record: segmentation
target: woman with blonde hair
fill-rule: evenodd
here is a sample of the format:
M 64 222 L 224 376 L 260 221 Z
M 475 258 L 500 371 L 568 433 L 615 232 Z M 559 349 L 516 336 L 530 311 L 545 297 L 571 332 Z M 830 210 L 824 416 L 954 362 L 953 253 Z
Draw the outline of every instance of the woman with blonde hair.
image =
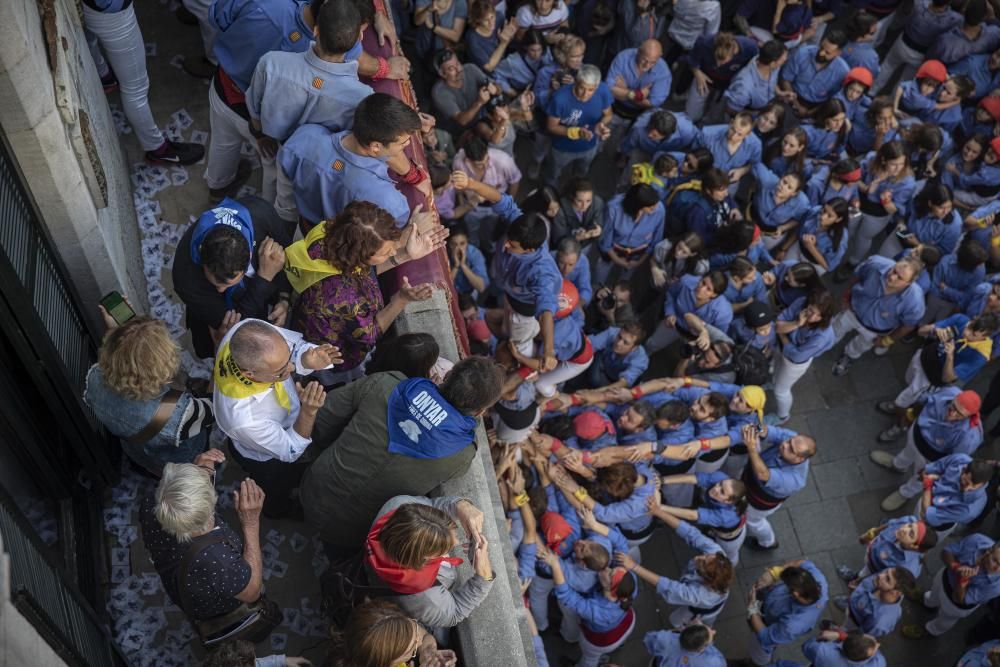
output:
M 108 330 L 99 352 L 98 362 L 88 370 L 83 399 L 110 432 L 121 439 L 125 453 L 132 462 L 151 475 L 159 477 L 165 462 L 188 463 L 207 448 L 210 428 L 214 421 L 211 398 L 197 398 L 189 392 L 172 389 L 170 385 L 179 370 L 180 350 L 162 321 L 143 316 L 136 317 L 120 326 L 101 308 Z
M 439 650 L 434 636 L 426 631 L 418 622 L 408 616 L 395 604 L 385 600 L 377 599 L 366 602 L 353 610 L 343 631 L 334 635 L 332 650 L 326 664 L 330 667 L 396 667 L 413 664 L 414 659 L 423 667 L 451 667 L 457 664 L 457 658 L 452 650 Z

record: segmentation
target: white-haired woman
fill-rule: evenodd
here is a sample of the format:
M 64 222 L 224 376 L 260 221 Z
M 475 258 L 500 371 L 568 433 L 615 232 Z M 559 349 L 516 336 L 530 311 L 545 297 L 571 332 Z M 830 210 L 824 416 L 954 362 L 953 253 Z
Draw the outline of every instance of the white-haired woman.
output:
M 225 461 L 222 452 L 212 449 L 200 454 L 192 464 L 166 463 L 154 494 L 146 499 L 140 510 L 140 525 L 144 542 L 168 595 L 185 613 L 195 626 L 203 641 L 222 635 L 255 612 L 260 614 L 258 620 L 228 639 L 246 639 L 256 642 L 266 638 L 281 619 L 281 612 L 274 603 L 263 598 L 262 561 L 259 531 L 264 492 L 248 477 L 234 493 L 234 502 L 242 530 L 242 537 L 216 516 L 215 464 Z

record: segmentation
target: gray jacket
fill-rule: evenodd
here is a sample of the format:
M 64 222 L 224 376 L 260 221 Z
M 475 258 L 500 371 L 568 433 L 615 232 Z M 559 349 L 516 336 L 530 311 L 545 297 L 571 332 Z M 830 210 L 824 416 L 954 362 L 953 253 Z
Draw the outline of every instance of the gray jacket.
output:
M 443 563 L 437 575 L 436 585 L 421 593 L 395 596 L 391 598 L 411 617 L 430 629 L 454 627 L 464 620 L 487 598 L 494 581 L 487 581 L 476 573 L 457 586 L 458 569 Z M 437 508 L 457 519 L 457 503 L 464 499 L 457 497 L 443 497 L 432 499 L 426 497 L 401 495 L 390 499 L 379 510 L 376 521 L 387 513 L 405 504 L 419 503 Z M 369 575 L 377 580 L 377 575 L 369 568 Z

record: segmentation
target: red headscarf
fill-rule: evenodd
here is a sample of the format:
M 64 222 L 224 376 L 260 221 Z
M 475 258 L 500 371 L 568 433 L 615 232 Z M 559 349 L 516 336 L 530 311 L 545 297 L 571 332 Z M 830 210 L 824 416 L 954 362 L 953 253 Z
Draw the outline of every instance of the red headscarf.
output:
M 970 426 L 974 428 L 978 427 L 980 423 L 980 416 L 979 412 L 981 407 L 981 398 L 975 391 L 969 390 L 965 390 L 956 396 L 955 402 L 962 407 L 965 411 L 969 413 Z
M 572 533 L 572 528 L 564 518 L 558 513 L 549 511 L 542 514 L 540 519 L 540 523 L 547 547 L 552 550 L 558 552 L 559 548 L 564 540 Z
M 366 561 L 380 578 L 394 591 L 401 594 L 416 594 L 430 589 L 435 583 L 442 562 L 447 562 L 454 566 L 462 563 L 462 558 L 442 557 L 432 559 L 419 569 L 406 568 L 391 560 L 385 553 L 379 541 L 379 534 L 386 523 L 396 510 L 392 510 L 379 518 L 371 528 L 366 541 Z
M 588 410 L 577 415 L 573 420 L 574 431 L 577 436 L 585 440 L 593 440 L 598 438 L 605 434 L 611 434 L 615 433 L 614 426 L 607 417 L 593 410 Z

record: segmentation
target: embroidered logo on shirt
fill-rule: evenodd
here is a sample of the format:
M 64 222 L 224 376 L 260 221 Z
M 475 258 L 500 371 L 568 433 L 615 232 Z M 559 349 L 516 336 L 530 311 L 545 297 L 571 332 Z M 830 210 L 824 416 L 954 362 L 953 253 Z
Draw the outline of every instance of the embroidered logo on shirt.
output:
M 318 77 L 314 77 L 312 80 L 312 86 L 317 89 L 321 89 L 322 88 L 324 84 L 324 80 Z
M 298 41 L 301 37 L 301 33 L 298 31 L 294 31 L 289 34 L 289 38 L 293 43 Z
M 338 171 L 342 171 L 344 167 L 344 165 L 342 161 L 338 159 L 333 162 L 332 167 L 334 170 Z

